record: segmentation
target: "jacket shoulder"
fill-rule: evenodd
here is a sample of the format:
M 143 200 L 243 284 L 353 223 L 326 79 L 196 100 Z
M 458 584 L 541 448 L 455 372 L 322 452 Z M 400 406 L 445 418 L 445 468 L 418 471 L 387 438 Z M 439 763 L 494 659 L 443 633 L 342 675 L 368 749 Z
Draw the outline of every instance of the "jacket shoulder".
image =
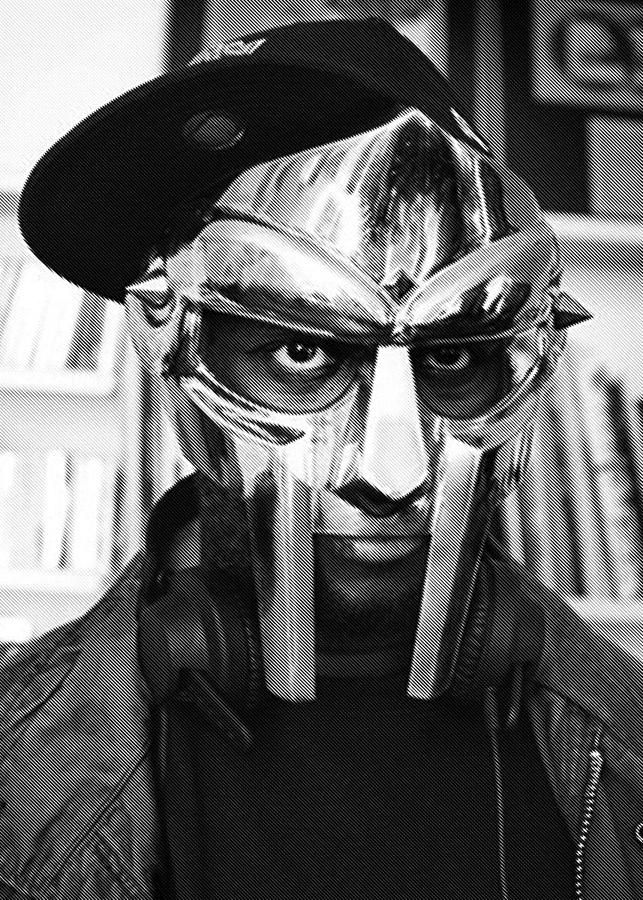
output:
M 597 630 L 565 598 L 531 576 L 524 567 L 497 551 L 503 589 L 520 592 L 540 606 L 544 614 L 544 638 L 541 659 L 532 675 L 529 706 L 535 737 L 558 804 L 578 845 L 577 865 L 582 875 L 585 897 L 596 898 L 605 896 L 605 885 L 610 885 L 610 896 L 626 898 L 643 897 L 643 867 L 639 839 L 643 798 L 643 661 Z
M 0 734 L 11 725 L 11 721 L 28 713 L 30 707 L 45 702 L 48 687 L 53 690 L 63 680 L 78 658 L 85 642 L 98 632 L 103 631 L 107 642 L 109 632 L 116 628 L 123 620 L 135 617 L 135 606 L 140 589 L 144 558 L 142 554 L 137 554 L 116 580 L 84 615 L 63 624 L 23 644 L 0 646 Z
M 157 816 L 150 756 L 151 724 L 150 694 L 137 661 L 137 612 L 144 558 L 136 557 L 107 592 L 85 615 L 5 654 L 0 674 L 0 885 L 19 886 L 21 896 L 72 898 L 81 895 L 80 885 L 93 879 L 131 884 L 127 897 L 148 898 L 156 851 Z

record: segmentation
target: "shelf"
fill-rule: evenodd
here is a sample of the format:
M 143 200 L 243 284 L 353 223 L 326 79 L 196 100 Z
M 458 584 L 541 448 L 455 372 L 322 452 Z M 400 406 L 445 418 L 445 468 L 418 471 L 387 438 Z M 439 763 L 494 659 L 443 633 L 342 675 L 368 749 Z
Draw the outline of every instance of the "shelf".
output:
M 551 212 L 547 212 L 546 218 L 559 236 L 564 240 L 586 242 L 608 243 L 612 245 L 622 245 L 636 247 L 640 251 L 643 241 L 643 236 L 639 222 L 625 222 L 621 220 L 612 220 L 586 215 L 576 215 Z
M 28 570 L 4 571 L 0 572 L 0 645 L 3 641 L 2 632 L 8 634 L 7 641 L 28 640 L 82 615 L 104 594 L 105 576 L 65 571 L 48 572 Z
M 21 590 L 17 589 L 5 590 L 0 585 L 0 627 L 4 619 L 8 635 L 12 632 L 16 641 L 18 635 L 23 634 L 23 640 L 37 636 L 81 616 L 90 609 L 103 593 L 100 584 L 90 591 L 75 592 L 58 590 L 52 591 L 36 591 L 29 589 Z M 0 632 L 0 644 L 3 639 Z
M 643 603 L 622 603 L 600 599 L 571 597 L 566 600 L 580 616 L 599 633 L 637 658 L 643 660 Z
M 46 593 L 59 592 L 63 594 L 85 595 L 94 593 L 100 588 L 102 574 L 94 572 L 89 573 L 60 570 L 49 571 L 43 570 L 17 569 L 11 570 L 0 570 L 0 596 L 6 592 L 27 591 L 39 593 Z
M 73 396 L 105 396 L 113 393 L 117 387 L 115 374 L 117 362 L 122 356 L 119 345 L 123 338 L 123 312 L 115 303 L 106 307 L 97 369 L 67 368 L 51 371 L 34 368 L 0 368 L 0 391 L 52 394 L 65 394 Z
M 9 371 L 0 369 L 0 391 L 43 393 L 47 394 L 56 393 L 62 393 L 74 396 L 98 396 L 111 394 L 116 386 L 113 372 L 105 373 L 69 370 L 55 373 L 46 373 L 30 371 Z
M 600 599 L 574 596 L 566 598 L 568 603 L 572 606 L 577 613 L 587 620 L 593 623 L 628 623 L 643 626 L 643 602 L 620 602 L 607 599 Z
M 124 307 L 64 282 L 36 260 L 22 241 L 17 222 L 17 198 L 0 210 L 0 421 L 4 424 L 0 438 L 0 644 L 4 634 L 38 635 L 84 613 L 103 592 L 110 570 L 137 550 L 141 543 L 140 482 L 140 408 L 137 360 L 126 338 Z
M 49 393 L 41 391 L 24 392 L 16 391 L 0 391 L 0 421 L 10 423 L 10 427 L 5 427 L 0 435 L 0 450 L 35 453 L 39 451 L 57 447 L 73 453 L 111 457 L 120 456 L 125 438 L 122 406 L 114 396 L 105 394 L 94 395 L 83 393 L 74 394 L 63 392 Z
M 17 644 L 26 642 L 35 636 L 34 631 L 33 623 L 28 619 L 23 616 L 15 615 L 0 615 L 0 644 L 17 643 Z

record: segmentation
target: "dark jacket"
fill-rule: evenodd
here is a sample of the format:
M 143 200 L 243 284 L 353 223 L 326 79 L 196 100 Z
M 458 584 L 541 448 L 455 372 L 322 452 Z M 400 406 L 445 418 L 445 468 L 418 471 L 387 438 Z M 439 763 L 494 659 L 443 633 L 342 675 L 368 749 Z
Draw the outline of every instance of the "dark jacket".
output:
M 160 833 L 154 790 L 151 744 L 151 697 L 137 660 L 137 606 L 146 559 L 138 556 L 104 597 L 83 618 L 60 627 L 12 653 L 0 670 L 0 897 L 47 900 L 147 900 L 153 897 Z M 594 632 L 563 600 L 528 577 L 522 568 L 508 561 L 501 568 L 498 590 L 503 578 L 541 605 L 545 613 L 545 648 L 541 662 L 526 684 L 527 700 L 536 739 L 555 796 L 577 845 L 577 895 L 589 900 L 643 898 L 643 664 Z

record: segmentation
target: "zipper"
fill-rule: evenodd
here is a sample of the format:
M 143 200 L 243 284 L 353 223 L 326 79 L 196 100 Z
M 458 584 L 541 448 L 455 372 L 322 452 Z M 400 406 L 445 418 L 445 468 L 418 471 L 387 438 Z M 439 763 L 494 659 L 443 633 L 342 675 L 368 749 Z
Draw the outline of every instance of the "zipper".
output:
M 592 821 L 599 782 L 604 760 L 598 748 L 600 733 L 596 733 L 589 757 L 589 777 L 585 788 L 583 813 L 576 852 L 575 867 L 575 900 L 583 900 L 583 881 L 585 858 L 585 853 L 589 830 Z
M 484 705 L 484 720 L 490 739 L 493 764 L 496 801 L 497 840 L 498 856 L 498 874 L 500 891 L 502 900 L 510 900 L 507 873 L 506 835 L 505 810 L 502 765 L 500 749 L 500 715 L 497 695 L 494 688 L 490 687 L 485 690 Z
M 510 900 L 509 895 L 507 872 L 505 815 L 502 768 L 498 732 L 495 730 L 490 733 L 494 771 L 496 794 L 497 822 L 498 866 L 498 873 L 502 900 Z

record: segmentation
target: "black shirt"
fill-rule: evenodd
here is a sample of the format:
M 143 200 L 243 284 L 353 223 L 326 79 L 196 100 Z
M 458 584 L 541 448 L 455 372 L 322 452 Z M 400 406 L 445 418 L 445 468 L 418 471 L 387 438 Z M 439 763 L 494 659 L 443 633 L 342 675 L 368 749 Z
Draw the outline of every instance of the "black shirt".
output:
M 166 802 L 170 855 L 178 900 L 265 898 L 450 898 L 490 900 L 500 897 L 498 856 L 496 787 L 490 741 L 479 706 L 445 698 L 430 702 L 411 699 L 405 695 L 406 676 L 319 679 L 317 701 L 296 705 L 269 696 L 254 723 L 255 746 L 244 755 L 214 732 L 196 709 L 176 703 L 170 709 L 169 775 Z M 574 847 L 551 793 L 528 723 L 523 717 L 515 730 L 500 737 L 507 841 L 507 872 L 510 898 L 572 898 Z

